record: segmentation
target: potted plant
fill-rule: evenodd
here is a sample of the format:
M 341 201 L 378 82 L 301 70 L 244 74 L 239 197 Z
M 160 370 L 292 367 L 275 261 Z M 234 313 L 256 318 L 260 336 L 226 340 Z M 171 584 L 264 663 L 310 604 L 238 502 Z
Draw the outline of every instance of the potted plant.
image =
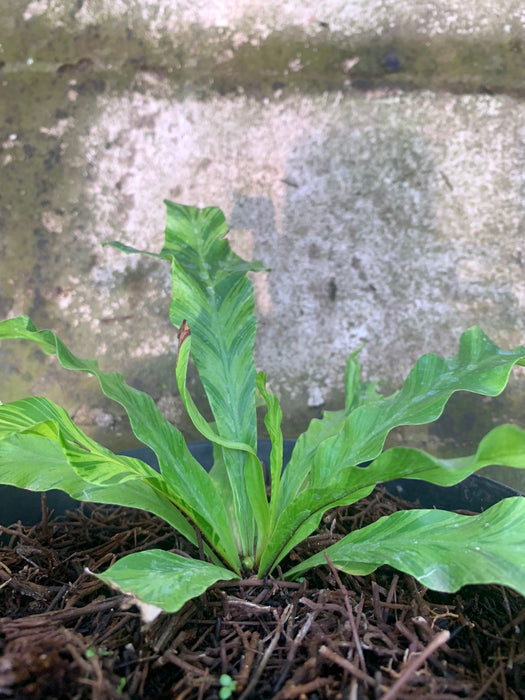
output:
M 345 407 L 314 420 L 296 443 L 287 466 L 283 471 L 282 414 L 277 397 L 268 389 L 264 372 L 256 372 L 253 355 L 256 324 L 252 288 L 246 272 L 263 270 L 261 263 L 242 261 L 228 246 L 224 216 L 218 208 L 197 209 L 168 202 L 165 243 L 160 253 L 144 253 L 170 262 L 173 293 L 169 319 L 178 328 L 177 385 L 186 410 L 195 426 L 213 448 L 213 465 L 208 472 L 194 457 L 179 431 L 162 416 L 150 396 L 127 385 L 120 373 L 101 371 L 96 361 L 76 358 L 51 330 L 38 330 L 26 316 L 0 322 L 0 338 L 31 339 L 68 369 L 88 372 L 97 378 L 104 394 L 124 406 L 137 438 L 156 454 L 159 472 L 137 457 L 114 454 L 84 434 L 57 404 L 38 396 L 0 405 L 0 482 L 39 492 L 58 488 L 78 500 L 136 508 L 157 515 L 188 543 L 194 554 L 155 547 L 127 554 L 106 568 L 89 574 L 124 594 L 140 608 L 145 621 L 152 623 L 160 613 L 175 613 L 197 597 L 248 583 L 299 590 L 315 567 L 327 567 L 340 591 L 347 591 L 340 576 L 363 577 L 386 565 L 413 577 L 427 589 L 450 594 L 465 586 L 497 584 L 521 596 L 525 593 L 525 498 L 518 495 L 502 500 L 476 515 L 450 512 L 433 508 L 397 510 L 363 527 L 356 527 L 310 556 L 295 555 L 333 508 L 347 508 L 370 496 L 377 485 L 403 478 L 451 488 L 488 464 L 525 468 L 525 432 L 516 425 L 500 425 L 488 433 L 471 456 L 443 460 L 415 448 L 396 447 L 382 451 L 387 434 L 396 426 L 425 424 L 438 418 L 451 395 L 458 390 L 494 397 L 504 389 L 513 365 L 525 365 L 525 347 L 502 351 L 476 326 L 462 334 L 458 353 L 449 359 L 428 353 L 419 359 L 399 391 L 383 398 L 374 383 L 361 381 L 358 352 L 351 353 L 345 370 Z M 197 367 L 214 419 L 211 424 L 200 414 L 185 384 L 190 356 Z M 257 455 L 256 399 L 266 406 L 265 424 L 271 442 L 268 475 Z M 421 663 L 451 636 L 448 630 L 440 631 L 419 658 Z M 368 674 L 348 659 L 345 673 L 358 680 Z M 221 698 L 240 690 L 222 673 Z M 112 244 L 125 253 L 142 252 L 118 242 Z M 257 687 L 243 677 L 245 698 Z M 281 635 L 292 612 L 279 618 Z M 335 664 L 328 646 L 321 653 Z M 354 619 L 346 596 L 348 620 Z M 351 629 L 356 642 L 355 619 Z M 284 675 L 279 687 L 286 688 Z

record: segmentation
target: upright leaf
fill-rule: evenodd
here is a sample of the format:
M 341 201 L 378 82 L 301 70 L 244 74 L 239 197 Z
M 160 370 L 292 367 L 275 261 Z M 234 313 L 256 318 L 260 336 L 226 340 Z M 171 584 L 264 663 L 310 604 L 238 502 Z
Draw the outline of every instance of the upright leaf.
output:
M 224 215 L 218 208 L 196 209 L 167 202 L 167 221 L 163 254 L 172 259 L 172 280 L 173 296 L 170 312 L 171 321 L 179 328 L 185 318 L 193 332 L 192 355 L 208 398 L 219 434 L 226 439 L 247 444 L 256 450 L 255 371 L 253 356 L 256 324 L 252 286 L 246 275 L 248 270 L 262 270 L 262 264 L 242 261 L 231 249 L 224 237 L 227 231 Z M 255 526 L 250 497 L 246 488 L 244 474 L 246 455 L 240 451 L 223 450 L 223 454 L 229 478 L 240 534 L 242 551 L 245 556 L 251 556 L 255 532 Z
M 281 475 L 283 468 L 283 438 L 281 426 L 282 418 L 282 413 L 278 399 L 274 394 L 267 389 L 266 384 L 266 374 L 263 372 L 259 372 L 256 379 L 257 387 L 267 406 L 267 413 L 265 417 L 265 423 L 271 442 L 270 465 L 270 482 L 271 488 L 270 511 L 269 518 L 270 526 L 274 525 L 276 517 L 276 512 L 279 496 L 281 481 Z
M 371 402 L 378 401 L 382 398 L 377 392 L 376 382 L 364 382 L 361 377 L 361 371 L 358 355 L 360 350 L 350 354 L 345 367 L 345 409 L 336 411 L 324 411 L 322 419 L 313 419 L 304 433 L 298 438 L 291 457 L 289 465 L 283 475 L 283 481 L 277 510 L 281 511 L 285 505 L 290 503 L 301 489 L 305 487 L 315 460 L 315 455 L 319 445 L 329 438 L 340 434 L 351 412 L 359 407 Z
M 219 433 L 224 437 L 256 447 L 255 380 L 255 368 L 253 354 L 256 325 L 252 285 L 246 274 L 250 270 L 263 270 L 261 263 L 244 261 L 233 252 L 224 237 L 227 231 L 224 215 L 215 207 L 200 210 L 167 202 L 166 240 L 161 254 L 172 259 L 172 275 L 173 297 L 169 317 L 178 328 L 185 318 L 193 332 L 192 354 L 211 406 Z
M 360 350 L 350 354 L 345 367 L 345 414 L 347 415 L 358 407 L 372 401 L 378 400 L 380 396 L 377 392 L 377 383 L 368 381 L 366 382 L 361 379 L 361 370 L 358 358 Z
M 180 327 L 185 319 L 192 331 L 192 355 L 211 407 L 219 436 L 235 443 L 243 443 L 256 451 L 255 370 L 253 354 L 256 325 L 252 285 L 245 273 L 263 269 L 260 263 L 243 261 L 231 249 L 224 237 L 227 231 L 224 215 L 217 207 L 210 207 L 203 210 L 166 201 L 167 217 L 164 246 L 158 256 L 170 260 L 173 295 L 169 316 L 176 327 Z M 223 458 L 229 480 L 235 516 L 231 526 L 244 557 L 250 556 L 256 529 L 250 498 L 245 485 L 244 468 L 246 457 L 245 451 L 237 449 L 224 449 Z M 119 248 L 125 252 L 141 252 L 119 244 Z M 257 494 L 257 502 L 261 502 L 261 494 Z
M 232 450 L 239 450 L 250 453 L 256 457 L 256 450 L 248 444 L 225 438 L 218 434 L 199 412 L 191 396 L 186 387 L 187 368 L 191 350 L 191 331 L 186 321 L 184 320 L 178 335 L 179 343 L 177 357 L 176 374 L 177 384 L 182 401 L 187 413 L 195 426 L 207 440 L 216 445 Z
M 270 529 L 270 514 L 266 492 L 266 488 L 262 466 L 258 458 L 251 453 L 247 453 L 244 468 L 244 482 L 257 527 L 257 531 L 254 544 L 251 551 L 248 551 L 244 559 L 244 565 L 247 571 L 251 571 L 259 561 L 266 545 Z

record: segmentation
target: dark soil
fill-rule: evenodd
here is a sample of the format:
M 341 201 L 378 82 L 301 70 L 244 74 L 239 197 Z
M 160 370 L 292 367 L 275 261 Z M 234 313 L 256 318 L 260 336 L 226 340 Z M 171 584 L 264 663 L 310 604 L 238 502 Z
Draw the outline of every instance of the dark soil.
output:
M 302 584 L 275 580 L 234 582 L 213 588 L 175 614 L 161 616 L 145 627 L 136 608 L 84 571 L 104 571 L 119 555 L 153 547 L 179 550 L 185 546 L 161 519 L 132 509 L 85 505 L 61 518 L 46 517 L 34 528 L 17 524 L 0 529 L 5 543 L 0 549 L 0 697 L 27 699 L 141 698 L 218 699 L 221 674 L 227 674 L 237 683 L 232 698 L 318 699 L 325 698 L 356 700 L 361 698 L 446 700 L 455 698 L 502 699 L 525 698 L 525 610 L 523 598 L 511 590 L 493 586 L 463 588 L 457 595 L 437 594 L 422 587 L 413 578 L 385 567 L 367 578 L 340 575 L 328 566 L 312 572 Z M 351 508 L 335 510 L 324 519 L 323 528 L 293 553 L 295 561 L 338 539 L 348 528 L 359 527 L 399 508 L 400 501 L 380 490 Z

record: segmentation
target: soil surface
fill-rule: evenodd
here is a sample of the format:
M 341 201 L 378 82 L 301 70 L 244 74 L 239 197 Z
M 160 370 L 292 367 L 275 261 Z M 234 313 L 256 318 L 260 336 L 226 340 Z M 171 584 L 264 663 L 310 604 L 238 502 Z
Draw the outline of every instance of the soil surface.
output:
M 356 700 L 361 698 L 447 700 L 457 698 L 512 700 L 525 697 L 525 609 L 523 596 L 498 586 L 464 587 L 457 595 L 430 592 L 409 576 L 385 567 L 365 578 L 339 574 L 328 565 L 310 573 L 303 583 L 284 583 L 277 580 L 232 582 L 212 588 L 175 614 L 163 615 L 147 626 L 142 623 L 138 610 L 84 570 L 103 571 L 122 554 L 154 547 L 193 553 L 163 520 L 133 509 L 85 505 L 56 519 L 44 507 L 42 522 L 30 528 L 19 524 L 0 528 L 3 540 L 0 550 L 0 697 L 24 699 L 161 699 L 270 698 L 281 700 L 296 698 Z M 358 527 L 407 505 L 380 490 L 352 507 L 333 511 L 325 517 L 321 529 L 293 553 L 295 562 L 341 537 L 350 528 Z M 229 690 L 228 680 L 235 680 L 235 691 Z

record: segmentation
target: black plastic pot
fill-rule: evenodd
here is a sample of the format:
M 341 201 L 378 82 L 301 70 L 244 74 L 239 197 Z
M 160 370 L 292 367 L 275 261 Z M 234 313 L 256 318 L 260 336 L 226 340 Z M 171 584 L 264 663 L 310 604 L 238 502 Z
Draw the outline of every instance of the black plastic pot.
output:
M 439 487 L 426 482 L 413 479 L 401 479 L 388 482 L 384 486 L 391 493 L 410 502 L 417 503 L 424 508 L 438 508 L 448 510 L 470 510 L 476 512 L 481 512 L 504 498 L 523 495 L 510 487 L 478 475 L 472 475 L 456 486 L 448 487 Z M 39 493 L 8 486 L 0 486 L 0 525 L 6 526 L 19 520 L 24 524 L 31 525 L 41 521 L 41 497 Z M 80 504 L 62 491 L 53 490 L 47 492 L 47 506 L 57 514 L 62 514 L 67 510 L 75 507 Z M 207 442 L 195 442 L 189 444 L 189 449 L 198 461 L 207 469 L 211 468 L 213 461 L 211 444 Z M 158 469 L 157 457 L 149 448 L 143 447 L 122 453 L 140 459 Z M 270 440 L 264 439 L 258 441 L 258 456 L 268 465 L 271 446 Z M 284 440 L 284 465 L 288 463 L 295 444 L 295 440 Z

